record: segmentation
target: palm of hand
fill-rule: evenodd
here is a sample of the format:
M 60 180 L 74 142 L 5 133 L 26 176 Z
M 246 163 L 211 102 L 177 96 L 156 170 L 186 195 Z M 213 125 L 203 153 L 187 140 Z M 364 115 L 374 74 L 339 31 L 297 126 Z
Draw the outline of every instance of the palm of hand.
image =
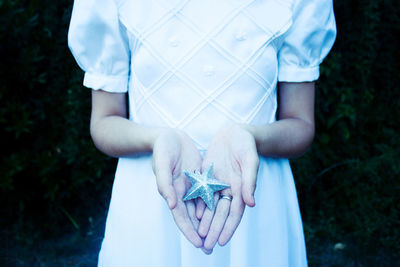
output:
M 258 156 L 254 139 L 252 135 L 248 132 L 239 127 L 234 126 L 223 130 L 216 135 L 209 147 L 203 161 L 203 169 L 213 163 L 216 178 L 231 185 L 231 187 L 222 191 L 221 194 L 232 196 L 232 202 L 222 199 L 218 202 L 215 210 L 213 211 L 206 209 L 202 215 L 199 230 L 200 236 L 205 237 L 204 246 L 205 252 L 211 252 L 217 241 L 220 245 L 224 245 L 229 241 L 240 222 L 246 205 L 253 206 L 255 205 L 253 194 L 254 194 L 256 179 L 258 168 Z M 203 209 L 199 204 L 196 213 L 203 213 L 198 209 Z
M 170 131 L 160 136 L 154 145 L 153 150 L 153 170 L 156 176 L 157 184 L 159 192 L 166 200 L 171 210 L 174 219 L 178 227 L 186 237 L 195 247 L 202 247 L 202 241 L 197 232 L 199 221 L 195 216 L 195 206 L 194 201 L 183 202 L 182 198 L 186 193 L 190 185 L 184 175 L 183 170 L 193 170 L 200 169 L 202 160 L 200 154 L 189 137 L 182 133 L 177 134 L 177 132 Z
M 221 245 L 225 245 L 229 241 L 240 222 L 246 204 L 250 206 L 255 206 L 253 195 L 258 167 L 258 157 L 254 139 L 252 135 L 239 127 L 232 127 L 219 132 L 212 141 L 203 161 L 191 138 L 184 134 L 171 131 L 160 136 L 155 143 L 153 150 L 153 169 L 156 176 L 158 189 L 160 193 L 167 201 L 177 226 L 191 243 L 197 247 L 202 247 L 206 253 L 210 253 L 217 242 Z M 183 202 L 183 198 L 191 185 L 182 171 L 192 171 L 206 168 L 213 163 L 216 178 L 232 186 L 221 193 L 232 196 L 232 202 L 224 200 L 218 201 L 218 193 L 215 199 L 217 206 L 213 211 L 206 209 L 203 201 L 197 199 L 196 206 L 194 201 Z M 203 244 L 201 237 L 205 239 Z

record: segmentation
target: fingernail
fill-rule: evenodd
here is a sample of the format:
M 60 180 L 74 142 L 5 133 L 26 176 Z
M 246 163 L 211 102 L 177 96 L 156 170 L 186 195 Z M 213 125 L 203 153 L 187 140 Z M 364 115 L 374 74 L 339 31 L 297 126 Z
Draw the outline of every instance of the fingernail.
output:
M 172 201 L 168 198 L 166 198 L 167 205 L 169 206 L 169 209 L 172 209 Z
M 203 242 L 200 238 L 200 242 L 199 242 L 196 244 L 193 245 L 197 248 L 201 248 L 203 246 Z
M 209 255 L 213 252 L 212 248 L 211 250 L 208 250 L 204 248 L 202 248 L 203 252 L 208 255 Z

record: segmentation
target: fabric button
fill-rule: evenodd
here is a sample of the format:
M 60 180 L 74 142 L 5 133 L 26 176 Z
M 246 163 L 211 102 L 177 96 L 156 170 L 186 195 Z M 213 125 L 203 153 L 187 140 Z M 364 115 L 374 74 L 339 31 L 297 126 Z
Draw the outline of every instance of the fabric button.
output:
M 180 45 L 180 41 L 178 40 L 176 36 L 174 36 L 168 39 L 169 46 L 170 45 L 172 47 L 176 47 Z
M 213 76 L 215 73 L 215 67 L 212 65 L 204 65 L 203 68 L 203 73 L 207 76 Z
M 238 32 L 237 32 L 235 36 L 236 40 L 241 41 L 243 41 L 247 39 L 246 32 L 242 31 Z

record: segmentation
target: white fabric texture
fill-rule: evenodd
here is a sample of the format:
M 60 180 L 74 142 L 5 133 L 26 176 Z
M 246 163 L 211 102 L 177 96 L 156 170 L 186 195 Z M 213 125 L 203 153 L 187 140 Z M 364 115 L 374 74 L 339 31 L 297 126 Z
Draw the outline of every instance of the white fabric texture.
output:
M 204 154 L 216 131 L 233 122 L 260 125 L 274 122 L 277 105 L 276 85 L 278 81 L 299 82 L 316 80 L 319 75 L 319 65 L 332 47 L 336 34 L 335 24 L 331 0 L 81 0 L 75 0 L 69 32 L 69 46 L 80 67 L 85 71 L 84 85 L 90 88 L 119 93 L 129 92 L 130 120 L 140 124 L 178 128 L 186 132 Z M 142 156 L 121 158 L 118 164 L 106 226 L 105 236 L 99 256 L 99 266 L 213 266 L 217 267 L 252 266 L 307 266 L 303 231 L 293 178 L 287 159 L 260 158 L 256 196 L 256 208 L 246 208 L 242 221 L 230 242 L 224 247 L 216 247 L 211 255 L 206 255 L 200 250 L 193 247 L 182 235 L 176 226 L 165 202 L 158 193 L 151 165 L 151 154 Z

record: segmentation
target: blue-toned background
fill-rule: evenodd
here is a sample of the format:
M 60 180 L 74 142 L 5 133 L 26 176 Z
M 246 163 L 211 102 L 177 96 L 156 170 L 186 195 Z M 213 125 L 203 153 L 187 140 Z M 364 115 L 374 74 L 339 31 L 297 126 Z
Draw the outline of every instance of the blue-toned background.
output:
M 83 74 L 69 52 L 66 39 L 73 0 L 52 1 L 48 0 L 0 0 L 0 133 L 1 151 L 0 166 L 1 218 L 0 266 L 94 266 L 102 236 L 116 161 L 100 154 L 94 147 L 89 136 L 90 90 L 81 86 Z M 352 1 L 336 0 L 335 7 L 339 36 L 331 53 L 322 65 L 320 80 L 317 84 L 317 101 L 316 105 L 317 133 L 315 141 L 309 152 L 299 159 L 292 160 L 304 224 L 310 266 L 400 266 L 400 133 L 398 124 L 400 120 L 400 68 L 399 64 L 400 6 L 397 0 L 358 0 Z

